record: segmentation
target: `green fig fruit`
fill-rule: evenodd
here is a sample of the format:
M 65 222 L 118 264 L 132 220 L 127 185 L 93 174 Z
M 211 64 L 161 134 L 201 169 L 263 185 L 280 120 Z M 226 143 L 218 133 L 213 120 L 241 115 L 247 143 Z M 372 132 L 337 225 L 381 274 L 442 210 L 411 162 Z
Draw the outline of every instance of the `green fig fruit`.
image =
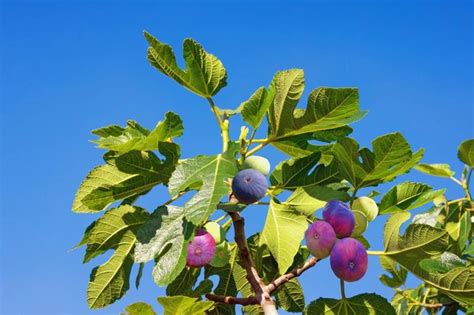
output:
M 368 219 L 366 215 L 362 212 L 357 210 L 353 210 L 353 212 L 355 220 L 355 226 L 353 231 L 352 236 L 359 236 L 363 234 L 367 228 L 368 226 Z
M 265 176 L 269 175 L 270 169 L 270 162 L 266 158 L 259 156 L 251 156 L 246 158 L 243 164 L 243 168 L 246 169 L 254 169 L 260 172 Z
M 230 247 L 228 243 L 229 242 L 222 242 L 221 244 L 217 245 L 215 249 L 215 253 L 213 258 L 209 263 L 211 266 L 216 267 L 222 267 L 226 265 L 229 261 L 230 257 Z
M 353 201 L 351 208 L 353 210 L 357 210 L 363 212 L 366 216 L 369 222 L 373 221 L 376 217 L 378 214 L 379 209 L 375 201 L 372 199 L 368 197 L 359 197 Z
M 204 225 L 205 230 L 214 238 L 216 244 L 218 244 L 222 243 L 225 239 L 225 231 L 217 222 L 211 221 Z

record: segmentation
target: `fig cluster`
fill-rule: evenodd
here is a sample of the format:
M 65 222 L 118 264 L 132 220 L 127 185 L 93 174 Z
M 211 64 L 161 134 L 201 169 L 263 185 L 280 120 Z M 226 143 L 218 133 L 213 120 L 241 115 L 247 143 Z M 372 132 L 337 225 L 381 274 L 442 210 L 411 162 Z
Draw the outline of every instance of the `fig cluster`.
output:
M 323 220 L 319 220 L 312 223 L 305 233 L 305 239 L 309 250 L 315 258 L 322 259 L 330 256 L 330 262 L 331 268 L 337 277 L 345 281 L 351 282 L 356 281 L 362 278 L 366 272 L 368 267 L 368 257 L 366 249 L 361 242 L 351 236 L 357 236 L 353 232 L 362 233 L 365 229 L 367 225 L 367 217 L 363 215 L 365 227 L 359 225 L 357 214 L 350 209 L 345 203 L 337 200 L 332 200 L 327 203 L 323 211 Z

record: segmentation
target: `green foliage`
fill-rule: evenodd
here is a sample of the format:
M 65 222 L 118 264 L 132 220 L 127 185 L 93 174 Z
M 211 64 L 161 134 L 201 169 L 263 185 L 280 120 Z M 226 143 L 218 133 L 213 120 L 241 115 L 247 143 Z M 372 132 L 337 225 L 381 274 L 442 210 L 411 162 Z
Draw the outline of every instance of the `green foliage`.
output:
M 395 315 L 394 310 L 385 298 L 373 293 L 368 294 L 362 294 L 346 299 L 345 298 L 340 300 L 325 298 L 320 298 L 310 303 L 307 307 L 304 312 L 305 315 L 319 315 L 323 314 L 340 315 L 357 315 L 361 314 L 376 315 Z
M 267 88 L 261 87 L 235 109 L 219 109 L 212 98 L 227 84 L 227 73 L 221 61 L 207 52 L 194 40 L 186 39 L 183 44 L 184 68 L 179 67 L 172 48 L 145 32 L 149 46 L 147 57 L 152 66 L 190 91 L 207 100 L 221 130 L 222 153 L 181 158 L 180 146 L 173 141 L 184 133 L 183 121 L 176 113 L 167 112 L 151 131 L 130 119 L 125 127 L 112 125 L 93 130 L 97 147 L 106 150 L 103 164 L 90 171 L 78 189 L 71 208 L 77 213 L 104 213 L 87 227 L 81 240 L 75 249 L 86 245 L 84 263 L 109 251 L 112 255 L 106 262 L 92 270 L 87 295 L 87 304 L 93 309 L 105 307 L 123 297 L 130 285 L 130 276 L 134 263 L 139 265 L 135 282 L 137 289 L 146 263 L 154 263 L 152 275 L 157 285 L 166 287 L 166 297 L 157 298 L 166 314 L 236 314 L 235 305 L 206 300 L 206 294 L 246 298 L 257 296 L 249 281 L 248 269 L 254 270 L 267 289 L 282 279 L 281 284 L 269 293 L 277 309 L 307 314 L 419 314 L 424 311 L 454 314 L 459 310 L 470 312 L 474 303 L 474 247 L 472 239 L 472 199 L 469 188 L 474 162 L 474 138 L 460 144 L 457 157 L 466 165 L 459 178 L 455 178 L 455 165 L 419 163 L 424 153 L 423 149 L 414 152 L 404 137 L 397 132 L 376 137 L 372 142 L 372 149 L 361 148 L 356 140 L 348 137 L 354 131 L 349 125 L 361 119 L 367 112 L 359 110 L 359 89 L 320 87 L 310 92 L 306 106 L 297 107 L 306 85 L 303 70 L 295 69 L 277 72 Z M 333 199 L 351 203 L 358 216 L 358 228 L 354 236 L 370 249 L 369 240 L 361 235 L 368 224 L 380 214 L 391 214 L 384 227 L 384 250 L 369 252 L 378 255 L 384 272 L 379 281 L 395 290 L 391 303 L 372 292 L 346 298 L 343 289 L 341 299 L 320 298 L 305 306 L 303 287 L 295 276 L 304 276 L 302 268 L 310 255 L 302 240 L 309 223 L 316 219 L 316 211 Z M 268 202 L 263 199 L 254 205 L 268 212 L 262 231 L 246 238 L 246 245 L 225 240 L 226 234 L 237 214 L 253 217 L 248 205 L 236 203 L 231 193 L 231 181 L 240 168 L 260 166 L 245 159 L 251 156 L 258 162 L 256 153 L 269 144 L 288 157 L 276 164 L 269 178 Z M 452 180 L 462 188 L 463 196 L 455 200 L 446 200 L 445 189 L 434 190 L 428 184 L 406 181 L 386 188 L 377 205 L 372 199 L 368 210 L 357 194 L 360 189 L 387 183 L 408 172 L 413 168 L 426 174 Z M 202 228 L 209 220 L 221 254 L 201 269 L 186 266 L 187 245 L 197 228 Z M 159 185 L 166 186 L 170 197 L 157 201 L 151 214 L 137 205 L 140 198 Z M 156 315 L 151 305 L 140 302 L 127 306 L 123 315 Z M 242 126 L 239 138 L 232 140 L 229 130 L 230 118 L 239 115 L 248 126 Z M 241 306 L 244 314 L 263 314 L 259 303 Z M 409 273 L 421 280 L 418 287 L 406 288 Z M 258 128 L 267 128 L 267 136 L 260 140 L 255 138 Z M 400 236 L 402 227 L 409 218 L 412 210 L 418 213 Z M 223 210 L 225 215 L 213 222 L 216 210 Z M 433 201 L 434 206 L 425 211 L 419 209 Z M 373 199 L 381 193 L 373 191 L 368 196 Z
M 235 158 L 235 154 L 238 148 L 237 146 L 231 145 L 230 149 L 224 153 L 212 156 L 199 156 L 181 161 L 176 170 L 172 175 L 169 182 L 169 193 L 173 196 L 192 188 L 198 183 L 200 184 L 199 192 L 194 195 L 184 206 L 185 217 L 189 221 L 195 224 L 200 224 L 206 221 L 209 216 L 215 211 L 220 200 L 229 193 L 229 188 L 224 179 L 233 177 L 237 172 L 237 168 Z
M 402 211 L 408 211 L 419 207 L 444 194 L 445 190 L 444 189 L 433 191 L 431 187 L 425 184 L 409 182 L 405 182 L 395 186 L 385 194 L 382 198 L 379 209 L 379 214 L 387 214 Z
M 147 57 L 150 64 L 156 68 L 161 72 L 174 80 L 192 92 L 200 96 L 207 98 L 214 95 L 227 84 L 227 73 L 221 61 L 217 59 L 214 55 L 208 53 L 195 41 L 191 39 L 186 39 L 183 43 L 183 57 L 187 67 L 183 70 L 178 67 L 174 53 L 170 46 L 159 41 L 146 31 L 144 35 L 149 44 L 148 53 Z
M 163 306 L 164 310 L 164 315 L 190 314 L 195 315 L 205 315 L 207 311 L 214 307 L 214 303 L 209 301 L 199 301 L 195 298 L 183 296 L 174 296 L 170 297 L 159 297 L 158 302 Z

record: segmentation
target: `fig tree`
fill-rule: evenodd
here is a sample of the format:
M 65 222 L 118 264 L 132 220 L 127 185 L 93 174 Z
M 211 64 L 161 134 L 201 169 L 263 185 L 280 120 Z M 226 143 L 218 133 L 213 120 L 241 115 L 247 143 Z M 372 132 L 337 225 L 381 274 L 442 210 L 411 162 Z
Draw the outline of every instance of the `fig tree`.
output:
M 214 256 L 216 245 L 215 241 L 211 234 L 206 231 L 202 229 L 197 229 L 193 240 L 187 244 L 187 251 L 186 262 L 187 266 L 192 267 L 200 267 L 204 266 L 210 262 Z
M 252 169 L 256 170 L 260 172 L 265 176 L 267 176 L 270 170 L 270 162 L 266 158 L 259 156 L 251 156 L 246 158 L 243 164 L 243 168 L 246 169 Z
M 211 234 L 211 235 L 214 239 L 216 243 L 217 244 L 218 244 L 222 243 L 225 239 L 225 231 L 217 222 L 211 221 L 204 225 L 205 230 L 209 233 Z
M 378 214 L 378 207 L 375 201 L 372 199 L 368 197 L 358 197 L 360 198 L 355 199 L 351 207 L 353 210 L 357 210 L 363 212 L 366 216 L 369 222 L 373 221 L 375 219 Z
M 356 210 L 353 211 L 353 212 L 355 220 L 355 226 L 352 235 L 354 236 L 358 236 L 363 234 L 366 230 L 368 226 L 368 220 L 366 216 L 363 212 Z
M 319 259 L 322 259 L 326 257 L 330 254 L 332 248 L 337 240 L 335 231 L 329 223 L 322 221 L 316 221 L 312 223 L 305 233 L 305 238 L 307 245 L 308 249 L 313 256 Z
M 354 215 L 346 204 L 338 200 L 330 200 L 326 205 L 323 211 L 323 216 L 324 220 L 330 224 L 333 228 L 338 238 L 348 237 L 352 234 L 355 224 L 355 220 Z
M 255 202 L 259 200 L 265 196 L 267 188 L 267 183 L 266 179 L 264 175 L 258 171 L 251 169 L 244 169 L 236 174 L 232 181 L 232 192 L 239 202 L 246 204 L 250 204 Z
M 362 278 L 366 272 L 368 267 L 368 255 L 366 250 L 362 243 L 353 238 L 345 238 L 337 241 L 332 250 L 330 256 L 330 264 L 333 271 L 337 277 L 345 281 L 351 282 L 356 281 Z
M 211 266 L 216 267 L 222 267 L 229 263 L 230 255 L 230 247 L 228 243 L 224 241 L 216 246 L 215 253 L 213 258 L 209 263 Z

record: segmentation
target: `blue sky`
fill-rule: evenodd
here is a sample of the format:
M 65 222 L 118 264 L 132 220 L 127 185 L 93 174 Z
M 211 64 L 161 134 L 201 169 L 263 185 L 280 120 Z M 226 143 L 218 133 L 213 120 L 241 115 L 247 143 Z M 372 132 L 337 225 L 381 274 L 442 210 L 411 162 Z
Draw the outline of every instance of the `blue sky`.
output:
M 356 124 L 353 136 L 366 146 L 376 136 L 395 131 L 402 132 L 415 149 L 426 148 L 425 163 L 450 163 L 459 175 L 461 166 L 456 157 L 456 149 L 460 142 L 473 136 L 473 31 L 472 2 L 458 1 L 290 2 L 193 2 L 119 1 L 1 1 L 1 69 L 1 222 L 0 309 L 2 314 L 118 314 L 127 304 L 140 300 L 154 304 L 157 310 L 156 297 L 165 293 L 152 282 L 150 266 L 146 266 L 140 289 L 132 287 L 123 299 L 105 310 L 89 311 L 86 304 L 86 290 L 90 270 L 108 257 L 98 258 L 86 265 L 81 265 L 83 250 L 67 252 L 81 237 L 83 229 L 98 216 L 72 214 L 71 205 L 75 191 L 89 169 L 101 163 L 101 152 L 90 143 L 92 129 L 112 123 L 124 124 L 127 119 L 134 119 L 150 129 L 170 110 L 180 113 L 187 131 L 179 141 L 184 157 L 218 152 L 221 148 L 218 129 L 205 101 L 185 90 L 152 68 L 145 59 L 146 44 L 141 31 L 146 29 L 163 41 L 172 45 L 180 59 L 182 39 L 192 37 L 222 60 L 228 71 L 228 85 L 215 99 L 221 107 L 236 107 L 259 87 L 269 83 L 275 71 L 296 67 L 305 69 L 307 87 L 304 98 L 317 86 L 359 86 L 361 108 L 370 110 L 368 116 Z M 338 282 L 325 261 L 302 277 L 307 303 L 320 296 L 339 297 Z M 368 274 L 360 281 L 346 286 L 349 296 L 370 290 L 391 298 L 391 292 L 380 284 L 378 277 L 381 271 L 376 258 L 371 258 Z M 450 198 L 459 197 L 462 192 L 448 181 L 428 177 L 413 171 L 401 179 L 426 182 L 437 188 L 447 187 Z M 263 226 L 266 211 L 261 207 L 246 210 L 248 232 L 255 232 Z M 380 217 L 371 225 L 367 234 L 375 250 L 381 248 L 381 234 L 385 217 Z M 167 198 L 164 188 L 158 188 L 139 203 L 151 210 Z M 283 156 L 270 147 L 262 151 L 275 164 Z M 233 121 L 232 136 L 238 136 L 240 120 Z M 376 188 L 383 192 L 391 185 Z

